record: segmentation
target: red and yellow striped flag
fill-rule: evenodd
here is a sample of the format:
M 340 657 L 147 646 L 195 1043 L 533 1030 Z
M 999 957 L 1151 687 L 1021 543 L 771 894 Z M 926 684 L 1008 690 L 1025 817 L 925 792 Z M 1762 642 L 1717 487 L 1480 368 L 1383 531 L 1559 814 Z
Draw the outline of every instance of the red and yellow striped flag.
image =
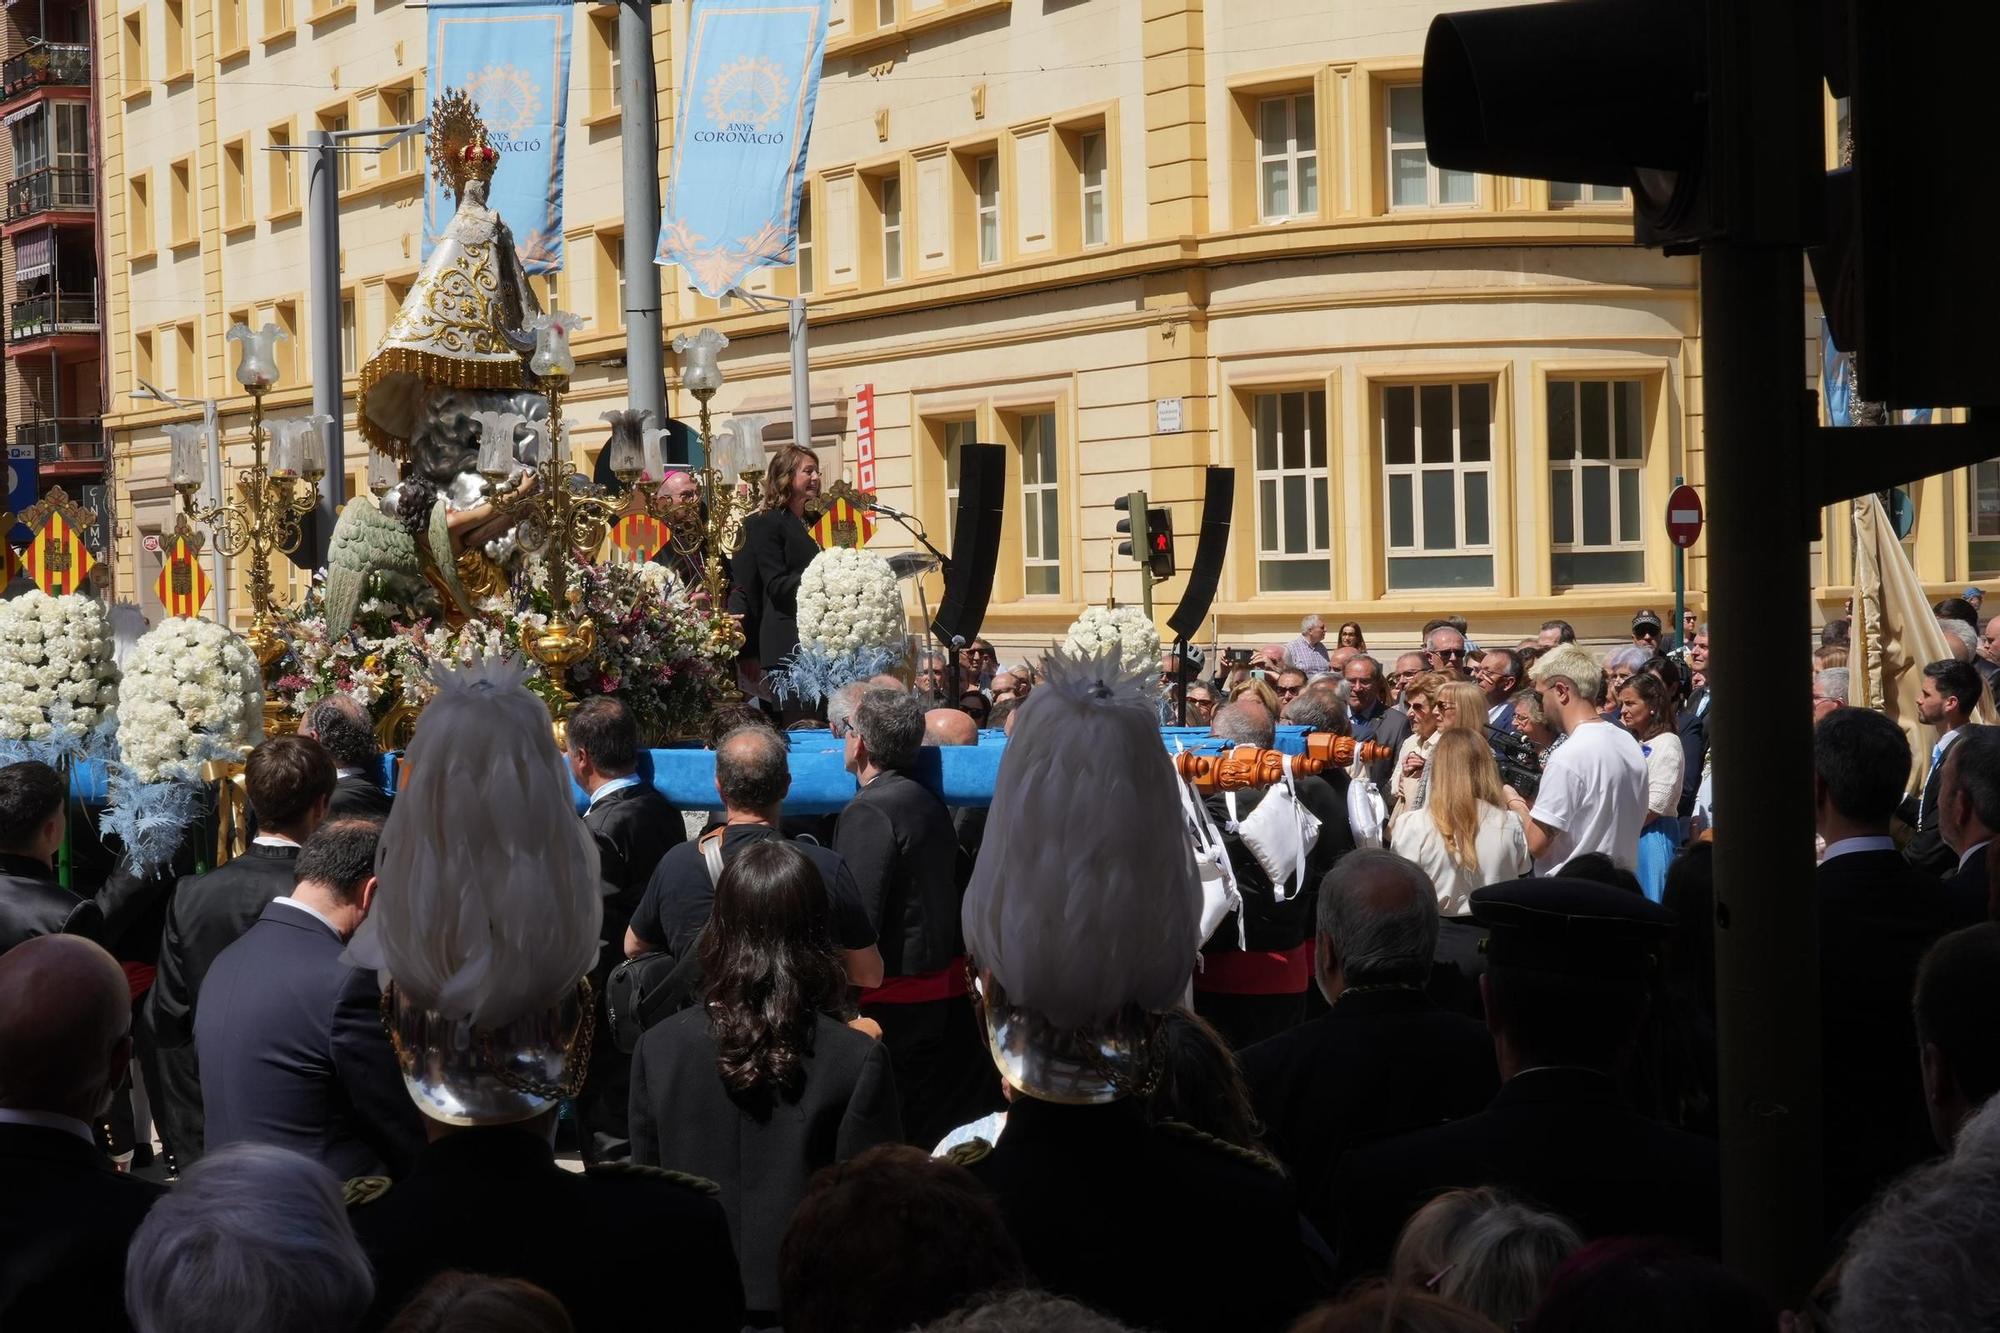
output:
M 184 534 L 173 538 L 166 560 L 155 584 L 160 603 L 169 617 L 193 618 L 198 616 L 210 590 L 210 580 L 198 561 L 195 549 Z
M 875 524 L 872 512 L 842 497 L 834 497 L 810 532 L 823 550 L 836 545 L 851 548 L 864 547 L 874 534 Z
M 645 514 L 630 514 L 618 520 L 612 528 L 610 535 L 611 544 L 620 554 L 633 563 L 642 563 L 651 559 L 667 543 L 669 532 L 667 525 L 660 520 Z
M 86 586 L 90 572 L 96 563 L 81 537 L 60 512 L 51 512 L 35 534 L 23 555 L 22 568 L 44 593 L 54 596 L 78 592 Z

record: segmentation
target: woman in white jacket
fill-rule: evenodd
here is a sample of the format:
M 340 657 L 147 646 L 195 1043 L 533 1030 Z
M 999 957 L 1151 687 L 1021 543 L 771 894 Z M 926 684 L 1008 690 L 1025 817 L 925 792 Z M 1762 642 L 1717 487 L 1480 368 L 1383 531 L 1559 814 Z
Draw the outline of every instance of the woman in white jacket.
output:
M 1440 730 L 1428 762 L 1428 793 L 1424 805 L 1405 812 L 1394 826 L 1390 849 L 1421 866 L 1435 885 L 1441 922 L 1436 958 L 1457 965 L 1462 976 L 1468 979 L 1485 970 L 1478 946 L 1483 931 L 1470 917 L 1469 895 L 1477 888 L 1525 875 L 1532 865 L 1520 817 L 1506 807 L 1499 769 L 1482 737 L 1464 729 Z

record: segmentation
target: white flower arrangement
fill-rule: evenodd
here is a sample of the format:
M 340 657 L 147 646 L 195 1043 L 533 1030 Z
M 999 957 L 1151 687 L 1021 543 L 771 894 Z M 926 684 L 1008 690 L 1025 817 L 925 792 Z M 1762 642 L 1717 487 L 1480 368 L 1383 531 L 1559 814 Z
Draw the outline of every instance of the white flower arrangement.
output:
M 900 658 L 905 645 L 906 621 L 902 598 L 894 573 L 884 559 L 866 551 L 835 546 L 816 555 L 802 575 L 796 601 L 800 644 L 831 654 L 891 652 Z
M 1070 656 L 1081 658 L 1094 658 L 1108 651 L 1116 651 L 1120 670 L 1130 674 L 1150 674 L 1156 670 L 1161 650 L 1161 640 L 1157 630 L 1140 607 L 1121 606 L 1114 609 L 1094 607 L 1086 610 L 1069 628 L 1063 645 Z
M 119 676 L 109 618 L 103 605 L 94 598 L 76 593 L 54 597 L 34 590 L 0 603 L 0 739 L 22 741 L 78 740 L 96 730 L 104 715 L 117 704 Z
M 262 677 L 259 665 L 247 642 L 224 627 L 205 619 L 169 618 L 140 638 L 128 660 L 119 712 L 121 760 L 138 781 L 193 780 L 202 765 L 212 759 L 239 760 L 262 738 Z

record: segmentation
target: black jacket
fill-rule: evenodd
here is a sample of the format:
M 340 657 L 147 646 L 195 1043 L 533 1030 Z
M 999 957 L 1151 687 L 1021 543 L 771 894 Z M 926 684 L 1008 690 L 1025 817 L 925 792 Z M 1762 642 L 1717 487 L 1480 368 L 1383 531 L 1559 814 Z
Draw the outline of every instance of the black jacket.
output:
M 161 1087 L 153 1090 L 153 1110 L 165 1140 L 183 1168 L 199 1158 L 202 1150 L 202 1118 L 194 1017 L 199 993 L 208 970 L 220 953 L 244 934 L 274 898 L 291 893 L 299 848 L 251 843 L 243 855 L 206 874 L 183 879 L 176 885 L 163 932 L 155 981 L 147 997 L 147 1019 L 157 1051 Z
M 1219 793 L 1204 798 L 1207 811 L 1223 835 L 1244 907 L 1247 948 L 1253 951 L 1285 951 L 1295 949 L 1312 935 L 1318 885 L 1337 859 L 1355 847 L 1346 809 L 1347 774 L 1331 769 L 1325 774 L 1296 781 L 1299 803 L 1320 820 L 1318 840 L 1307 857 L 1303 885 L 1287 884 L 1285 901 L 1278 902 L 1268 875 L 1229 825 L 1231 817 L 1227 795 Z M 1203 948 L 1204 953 L 1230 952 L 1239 949 L 1236 913 L 1226 916 Z M 1246 818 L 1264 801 L 1269 788 L 1250 788 L 1234 793 L 1237 820 Z
M 826 1015 L 818 1016 L 798 1101 L 738 1097 L 726 1089 L 717 1071 L 717 1052 L 704 1007 L 685 1010 L 647 1032 L 633 1054 L 629 1116 L 633 1160 L 716 1180 L 740 1266 L 746 1302 L 751 1311 L 774 1318 L 779 1308 L 779 1246 L 794 1209 L 814 1172 L 879 1144 L 902 1141 L 897 1096 L 887 1051 L 880 1042 Z
M 1238 1156 L 1216 1142 L 1148 1125 L 1140 1108 L 1128 1099 L 1097 1106 L 1070 1106 L 1017 1097 L 997 1146 L 967 1166 L 993 1194 L 1031 1272 L 1046 1290 L 1075 1299 L 1136 1327 L 1175 1333 L 1229 1329 L 1241 1333 L 1287 1328 L 1320 1294 L 1311 1286 L 1296 1206 L 1284 1176 Z
M 131 1238 L 164 1187 L 117 1171 L 96 1146 L 61 1129 L 0 1123 L 0 1329 L 128 1330 L 123 1298 L 125 1258 Z
M 948 808 L 933 791 L 901 772 L 887 771 L 863 786 L 840 814 L 834 846 L 851 870 L 870 923 L 875 927 L 887 977 L 918 975 L 942 969 L 963 952 L 957 868 L 959 845 Z
M 1910 865 L 1935 879 L 1953 875 L 1957 868 L 1957 856 L 1944 841 L 1939 808 L 1944 755 L 1931 764 L 1919 799 L 1905 799 L 1902 815 L 1917 832 L 1903 848 L 1903 856 Z
M 1920 1055 L 1911 1012 L 1915 973 L 1921 958 L 1935 940 L 1963 922 L 1942 882 L 1906 864 L 1896 851 L 1884 850 L 1849 853 L 1824 862 L 1817 869 L 1820 953 L 1823 1125 L 1827 1217 L 1830 1230 L 1867 1201 L 1889 1178 L 1935 1152 L 1922 1089 Z
M 1328 1193 L 1333 1166 L 1344 1151 L 1385 1137 L 1476 1114 L 1487 1105 L 1499 1087 L 1491 1037 L 1482 1023 L 1439 1007 L 1420 990 L 1363 990 L 1344 993 L 1329 1011 L 1285 1033 L 1244 1049 L 1238 1060 L 1269 1147 L 1292 1173 L 1306 1214 L 1331 1236 L 1334 1201 Z
M 207 974 L 196 1019 L 206 1146 L 211 1149 L 242 1140 L 287 1147 L 324 1164 L 338 1177 L 407 1173 L 425 1142 L 422 1120 L 404 1085 L 380 1019 L 380 994 L 375 975 L 342 962 L 344 943 L 329 927 L 301 909 L 272 902 L 239 940 L 223 950 Z
M 1988 868 L 1988 848 L 1981 847 L 1972 858 L 1944 880 L 1946 895 L 1950 903 L 1956 928 L 1988 920 L 1990 916 L 1990 886 Z
M 338 779 L 326 813 L 327 820 L 338 818 L 361 818 L 385 822 L 392 809 L 393 797 L 366 773 L 343 774 Z
M 1331 1192 L 1340 1220 L 1337 1245 L 1341 1274 L 1347 1278 L 1384 1269 L 1405 1221 L 1433 1195 L 1447 1188 L 1489 1185 L 1506 1189 L 1530 1204 L 1562 1214 L 1588 1239 L 1625 1235 L 1658 1235 L 1685 1240 L 1702 1253 L 1715 1253 L 1719 1239 L 1719 1157 L 1715 1143 L 1644 1119 L 1626 1106 L 1611 1076 L 1591 1070 L 1565 1067 L 1527 1070 L 1506 1083 L 1485 1111 L 1453 1123 L 1400 1136 L 1348 1153 L 1335 1167 Z
M 748 609 L 746 629 L 754 623 L 755 633 L 749 636 L 746 651 L 754 653 L 768 669 L 791 655 L 798 643 L 796 599 L 799 582 L 807 566 L 820 550 L 804 523 L 785 508 L 754 513 L 743 524 L 743 547 L 734 557 L 732 567 L 735 586 L 743 591 L 743 603 Z
M 103 916 L 95 903 L 62 887 L 50 867 L 29 857 L 0 853 L 0 954 L 34 937 L 55 934 L 75 934 L 96 940 L 101 933 Z
M 660 860 L 674 847 L 687 841 L 682 813 L 648 783 L 644 782 L 613 791 L 588 809 L 582 818 L 600 849 L 600 877 L 613 891 L 606 899 L 604 936 L 614 951 L 622 950 L 623 933 Z
M 1710 697 L 1709 689 L 1705 686 L 1692 692 L 1678 715 L 1677 731 L 1683 750 L 1685 765 L 1678 814 L 1684 818 L 1692 815 L 1703 774 L 1709 738 L 1709 714 L 1703 710 Z
M 427 1280 L 449 1269 L 519 1278 L 543 1287 L 565 1306 L 578 1333 L 628 1333 L 636 1310 L 653 1309 L 659 1321 L 690 1333 L 738 1333 L 743 1299 L 725 1213 L 715 1196 L 645 1168 L 608 1167 L 577 1174 L 558 1166 L 548 1142 L 528 1128 L 499 1126 L 456 1130 L 426 1147 L 410 1177 L 349 1208 L 354 1228 L 375 1269 L 377 1288 L 373 1313 L 364 1328 L 381 1328 Z
M 1386 708 L 1374 718 L 1368 736 L 1360 738 L 1386 746 L 1390 752 L 1389 757 L 1372 761 L 1367 768 L 1368 776 L 1387 798 L 1393 773 L 1395 751 L 1409 733 L 1410 725 L 1407 713 L 1399 708 Z

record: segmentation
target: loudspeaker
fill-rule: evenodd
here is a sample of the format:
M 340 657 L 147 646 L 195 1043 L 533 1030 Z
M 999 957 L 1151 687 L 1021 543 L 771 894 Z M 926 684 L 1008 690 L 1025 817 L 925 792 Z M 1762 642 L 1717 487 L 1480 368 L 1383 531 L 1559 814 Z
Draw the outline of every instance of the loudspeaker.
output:
M 1178 641 L 1192 641 L 1206 618 L 1214 597 L 1227 548 L 1233 511 L 1234 468 L 1211 466 L 1205 469 L 1205 492 L 1198 549 L 1178 605 L 1168 624 Z
M 956 639 L 968 643 L 978 635 L 991 592 L 999 549 L 1006 488 L 1006 447 L 992 444 L 969 444 L 962 447 L 960 457 L 960 487 L 955 518 L 950 568 L 946 572 L 943 595 L 931 628 L 941 644 L 950 645 Z

